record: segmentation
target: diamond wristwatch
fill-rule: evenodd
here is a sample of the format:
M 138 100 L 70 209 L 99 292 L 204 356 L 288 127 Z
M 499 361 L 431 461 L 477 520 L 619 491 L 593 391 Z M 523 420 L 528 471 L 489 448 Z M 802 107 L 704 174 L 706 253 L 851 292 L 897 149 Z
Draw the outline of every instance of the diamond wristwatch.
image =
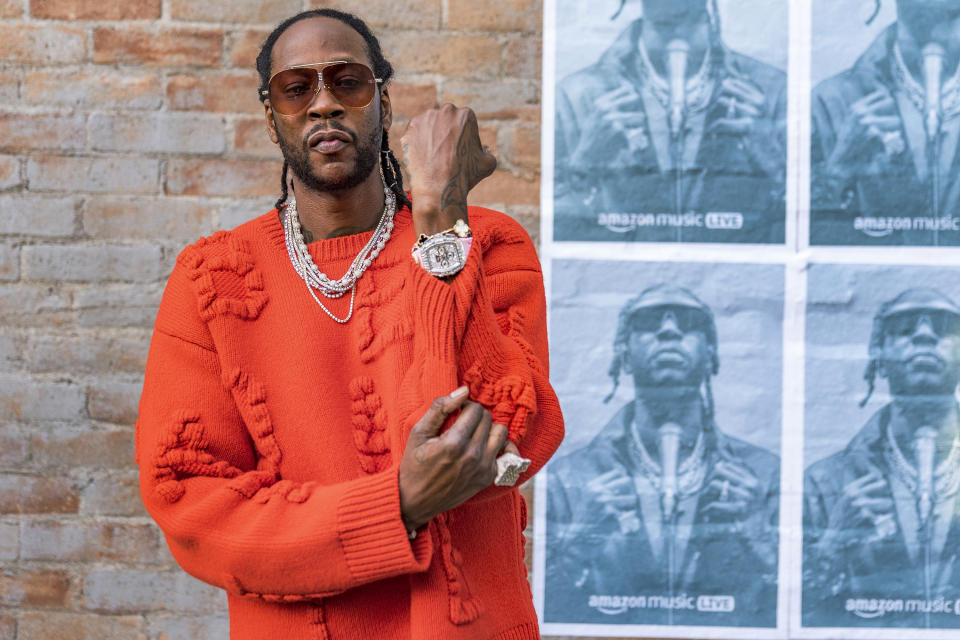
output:
M 412 250 L 412 257 L 427 273 L 440 278 L 456 274 L 465 266 L 470 247 L 472 243 L 472 235 L 469 227 L 463 219 L 458 219 L 452 228 L 440 232 L 429 236 L 421 234 Z

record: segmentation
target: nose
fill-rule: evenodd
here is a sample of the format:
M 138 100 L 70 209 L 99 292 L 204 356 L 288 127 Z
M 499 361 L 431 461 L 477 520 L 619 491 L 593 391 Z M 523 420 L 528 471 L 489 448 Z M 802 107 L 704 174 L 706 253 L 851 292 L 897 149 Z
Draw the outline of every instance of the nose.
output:
M 340 116 L 344 113 L 344 108 L 324 84 L 322 76 L 318 71 L 318 90 L 308 108 L 308 113 L 311 117 L 322 118 L 336 118 Z
M 937 344 L 939 337 L 934 328 L 931 318 L 927 315 L 921 315 L 917 320 L 912 337 L 912 342 L 916 344 Z
M 678 321 L 675 314 L 672 310 L 668 310 L 663 313 L 661 320 L 660 327 L 657 333 L 657 337 L 661 339 L 676 338 L 682 337 L 682 331 L 680 330 Z

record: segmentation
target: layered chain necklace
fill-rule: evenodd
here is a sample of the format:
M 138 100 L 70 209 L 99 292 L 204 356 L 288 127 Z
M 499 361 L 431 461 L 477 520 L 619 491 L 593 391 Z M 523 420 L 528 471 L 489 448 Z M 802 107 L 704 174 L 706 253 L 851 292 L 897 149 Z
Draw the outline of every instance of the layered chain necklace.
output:
M 954 441 L 948 456 L 934 469 L 934 500 L 938 503 L 945 500 L 957 492 L 960 487 L 960 437 Z M 917 494 L 918 490 L 918 470 L 905 458 L 889 426 L 886 430 L 887 441 L 884 453 L 888 466 L 895 470 L 900 478 L 911 493 Z
M 283 224 L 286 248 L 292 264 L 297 273 L 304 281 L 310 294 L 325 313 L 336 322 L 344 324 L 352 317 L 357 282 L 367 269 L 377 257 L 389 239 L 394 226 L 394 218 L 396 211 L 396 197 L 386 184 L 381 171 L 381 177 L 384 187 L 384 208 L 378 223 L 370 238 L 352 262 L 346 273 L 338 279 L 334 280 L 319 270 L 312 258 L 303 237 L 295 199 L 285 205 Z M 348 290 L 351 294 L 348 314 L 343 318 L 336 317 L 318 298 L 314 288 L 327 298 L 341 298 Z
M 893 46 L 893 54 L 894 62 L 891 66 L 894 77 L 898 86 L 920 113 L 924 113 L 925 107 L 925 90 L 921 83 L 914 78 L 903 58 L 899 43 L 895 42 Z M 958 65 L 953 75 L 942 84 L 940 101 L 942 117 L 946 120 L 960 114 L 960 65 Z
M 709 50 L 704 54 L 702 63 L 696 74 L 687 80 L 685 86 L 685 107 L 688 114 L 698 113 L 708 106 L 713 93 L 715 82 L 712 71 L 713 69 L 711 52 Z M 640 68 L 641 79 L 647 83 L 656 99 L 662 107 L 669 110 L 670 98 L 669 82 L 657 72 L 642 42 L 638 46 L 642 63 Z

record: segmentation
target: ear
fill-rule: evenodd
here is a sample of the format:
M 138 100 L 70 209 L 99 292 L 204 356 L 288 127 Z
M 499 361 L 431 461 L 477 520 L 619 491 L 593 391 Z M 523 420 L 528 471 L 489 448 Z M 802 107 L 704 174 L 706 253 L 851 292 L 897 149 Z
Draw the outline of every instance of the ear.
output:
M 392 108 L 391 101 L 388 89 L 385 87 L 380 91 L 381 111 L 381 123 L 384 131 L 389 131 L 392 121 Z
M 625 374 L 629 375 L 633 375 L 632 365 L 630 357 L 629 347 L 626 347 L 619 355 L 621 369 Z
M 265 111 L 265 116 L 268 134 L 271 140 L 274 144 L 278 144 L 279 141 L 276 129 L 276 124 L 273 112 L 268 99 L 264 99 L 263 104 Z
M 718 374 L 719 368 L 719 360 L 716 348 L 712 346 L 708 346 L 708 351 L 711 365 L 712 373 L 714 376 Z

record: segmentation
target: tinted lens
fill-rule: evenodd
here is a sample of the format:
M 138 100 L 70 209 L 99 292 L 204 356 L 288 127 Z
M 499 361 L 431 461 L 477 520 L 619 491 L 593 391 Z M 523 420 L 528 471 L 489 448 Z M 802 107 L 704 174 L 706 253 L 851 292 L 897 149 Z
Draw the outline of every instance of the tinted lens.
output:
M 310 68 L 302 68 L 298 69 L 287 69 L 276 74 L 270 82 L 269 91 L 269 97 L 272 107 L 278 112 L 285 115 L 292 115 L 300 112 L 311 102 L 317 91 L 319 80 L 317 70 Z
M 372 102 L 375 91 L 375 80 L 372 72 L 367 66 L 357 63 L 342 63 L 325 66 L 322 71 L 325 86 L 341 104 L 348 107 L 357 108 L 365 107 Z
M 941 337 L 960 333 L 960 317 L 945 311 L 919 310 L 898 313 L 889 317 L 885 320 L 885 331 L 892 336 L 912 336 L 920 323 L 926 321 L 934 333 Z
M 659 306 L 636 311 L 631 318 L 631 326 L 634 331 L 645 332 L 656 332 L 660 330 L 665 316 L 669 312 L 673 317 L 679 330 L 684 333 L 695 331 L 706 332 L 709 322 L 706 314 L 699 310 L 685 307 L 667 306 Z

